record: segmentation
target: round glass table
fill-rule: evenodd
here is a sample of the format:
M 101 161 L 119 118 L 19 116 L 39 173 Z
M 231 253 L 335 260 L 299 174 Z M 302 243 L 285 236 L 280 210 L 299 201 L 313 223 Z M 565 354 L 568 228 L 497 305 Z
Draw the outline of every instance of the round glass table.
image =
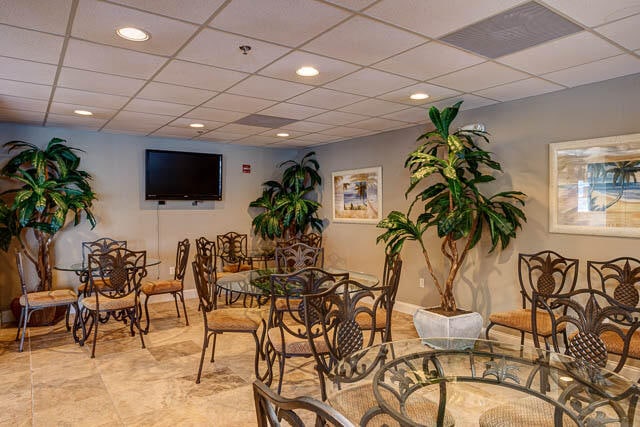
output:
M 576 426 L 633 426 L 638 391 L 635 382 L 605 369 L 567 356 L 530 347 L 483 340 L 433 338 L 398 341 L 373 346 L 356 352 L 342 360 L 335 369 L 336 374 L 327 386 L 329 403 L 357 425 L 450 426 L 484 425 L 507 426 L 523 425 Z M 542 424 L 527 422 L 526 414 L 530 411 Z
M 70 271 L 78 273 L 81 273 L 87 269 L 87 262 L 77 261 L 75 262 L 65 263 L 59 264 L 54 266 L 54 269 L 61 271 Z M 158 265 L 162 262 L 160 259 L 152 258 L 146 258 L 146 267 Z

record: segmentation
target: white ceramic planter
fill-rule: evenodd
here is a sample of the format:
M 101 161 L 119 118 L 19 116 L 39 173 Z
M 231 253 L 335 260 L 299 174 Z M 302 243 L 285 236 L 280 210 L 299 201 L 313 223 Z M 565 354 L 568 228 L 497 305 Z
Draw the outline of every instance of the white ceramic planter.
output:
M 473 346 L 473 340 L 479 337 L 483 324 L 482 316 L 476 312 L 472 312 L 454 316 L 446 316 L 420 308 L 413 315 L 414 325 L 418 333 L 421 338 L 466 338 L 471 340 L 469 342 L 459 341 L 457 348 L 468 348 Z M 437 343 L 429 343 L 438 347 Z M 447 348 L 452 348 L 448 344 Z

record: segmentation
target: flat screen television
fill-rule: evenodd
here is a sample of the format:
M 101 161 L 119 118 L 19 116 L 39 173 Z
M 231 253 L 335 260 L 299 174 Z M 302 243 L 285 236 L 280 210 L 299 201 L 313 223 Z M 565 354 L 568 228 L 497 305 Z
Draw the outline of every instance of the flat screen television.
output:
M 145 200 L 222 200 L 222 155 L 218 154 L 153 150 L 146 150 L 145 161 Z

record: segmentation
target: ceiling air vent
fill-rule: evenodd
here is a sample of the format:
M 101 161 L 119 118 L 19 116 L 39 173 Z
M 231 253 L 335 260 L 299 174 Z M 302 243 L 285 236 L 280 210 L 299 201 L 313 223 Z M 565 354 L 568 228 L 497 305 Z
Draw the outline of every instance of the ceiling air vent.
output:
M 447 43 L 490 58 L 495 58 L 522 50 L 561 37 L 581 31 L 583 28 L 571 22 L 547 8 L 535 2 L 529 2 L 504 12 L 463 28 L 439 39 Z
M 300 121 L 296 119 L 285 118 L 265 115 L 256 114 L 252 114 L 238 120 L 232 123 L 251 126 L 256 126 L 268 128 L 278 128 L 289 124 L 295 122 Z

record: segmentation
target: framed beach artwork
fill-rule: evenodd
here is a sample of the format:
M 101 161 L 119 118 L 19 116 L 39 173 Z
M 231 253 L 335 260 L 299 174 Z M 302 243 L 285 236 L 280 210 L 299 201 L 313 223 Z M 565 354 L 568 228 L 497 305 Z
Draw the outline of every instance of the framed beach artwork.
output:
M 640 237 L 640 134 L 633 134 L 586 140 L 555 143 L 549 144 L 550 166 L 550 188 L 549 195 L 550 219 L 550 232 L 631 237 Z
M 333 221 L 340 222 L 363 223 L 377 224 L 382 218 L 382 167 L 376 167 L 332 172 L 333 201 Z

